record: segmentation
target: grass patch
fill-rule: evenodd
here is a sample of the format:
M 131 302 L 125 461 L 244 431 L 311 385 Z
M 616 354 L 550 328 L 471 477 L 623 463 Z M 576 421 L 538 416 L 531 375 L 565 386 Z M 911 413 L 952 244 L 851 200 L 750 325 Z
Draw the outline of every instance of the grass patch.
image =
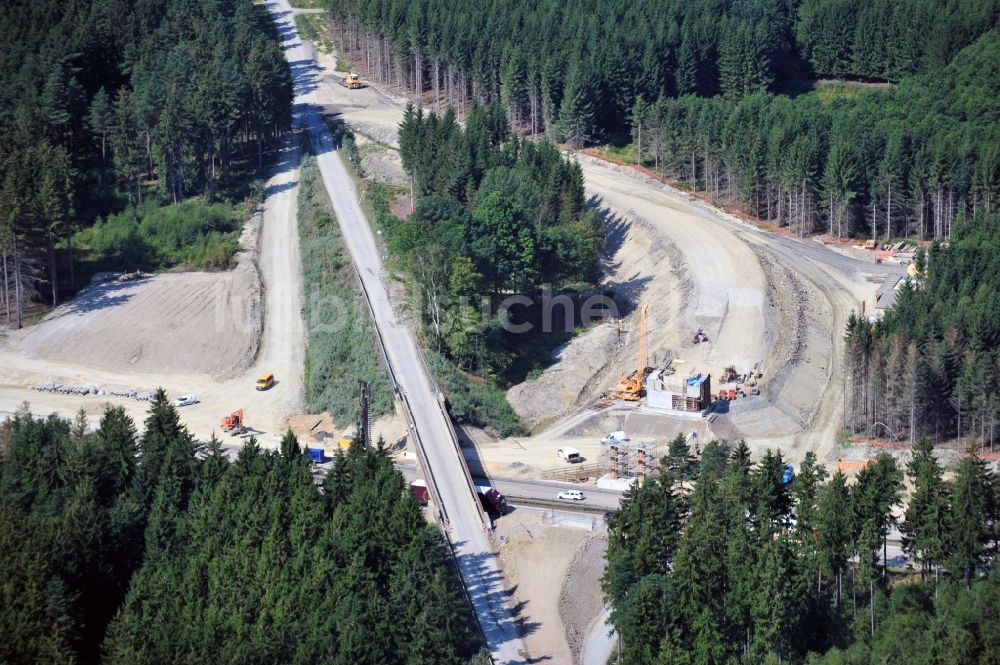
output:
M 447 399 L 450 414 L 457 422 L 495 429 L 500 436 L 511 436 L 524 434 L 524 429 L 502 390 L 488 383 L 480 383 L 461 373 L 442 355 L 433 351 L 428 351 L 427 356 L 430 367 Z
M 332 42 L 325 36 L 324 29 L 324 19 L 323 15 L 311 14 L 300 14 L 295 16 L 295 21 L 297 30 L 301 38 L 314 42 L 323 53 L 332 53 Z
M 299 9 L 321 9 L 325 8 L 325 4 L 324 0 L 290 0 L 290 6 Z
M 855 81 L 833 80 L 821 80 L 815 82 L 812 87 L 812 92 L 821 102 L 826 103 L 840 99 L 849 99 L 871 90 L 887 89 L 893 86 L 888 83 L 874 83 Z
M 635 146 L 632 142 L 621 145 L 607 144 L 598 148 L 599 152 L 615 160 L 634 165 L 638 164 L 635 153 Z
M 392 391 L 387 373 L 380 361 L 371 317 L 357 289 L 356 276 L 343 245 L 342 237 L 313 155 L 303 158 L 299 180 L 298 219 L 303 270 L 307 343 L 305 378 L 306 401 L 311 412 L 329 411 L 337 424 L 353 422 L 358 416 L 358 379 L 370 381 L 372 416 L 393 412 Z
M 98 218 L 93 227 L 79 231 L 74 238 L 75 245 L 88 250 L 95 269 L 155 271 L 179 265 L 201 270 L 219 270 L 231 267 L 238 248 L 238 233 L 242 223 L 242 217 L 234 205 L 218 204 L 208 205 L 200 201 L 190 201 L 177 206 L 170 205 L 160 206 L 151 202 L 110 215 L 105 219 Z

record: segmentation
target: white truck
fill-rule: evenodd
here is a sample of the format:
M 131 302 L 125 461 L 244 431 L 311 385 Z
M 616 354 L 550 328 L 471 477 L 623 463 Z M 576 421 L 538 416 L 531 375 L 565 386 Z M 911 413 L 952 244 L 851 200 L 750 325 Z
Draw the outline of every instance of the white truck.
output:
M 606 436 L 600 441 L 604 444 L 618 443 L 628 441 L 630 440 L 627 434 L 623 431 L 613 431 Z
M 570 463 L 582 462 L 582 458 L 580 453 L 577 449 L 569 447 L 566 447 L 557 449 L 557 455 L 561 458 Z

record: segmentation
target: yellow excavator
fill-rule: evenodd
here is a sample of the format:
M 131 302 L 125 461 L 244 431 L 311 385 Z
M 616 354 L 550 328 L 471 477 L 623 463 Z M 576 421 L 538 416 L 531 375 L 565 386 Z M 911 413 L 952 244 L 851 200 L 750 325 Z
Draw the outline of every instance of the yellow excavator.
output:
M 359 74 L 355 72 L 348 73 L 340 81 L 341 85 L 350 89 L 356 89 L 363 88 L 364 84 Z
M 623 373 L 618 384 L 608 396 L 612 399 L 620 399 L 628 401 L 640 401 L 644 392 L 644 384 L 647 371 L 646 344 L 646 317 L 648 305 L 644 304 L 640 306 L 639 339 L 639 345 L 636 371 L 628 376 Z

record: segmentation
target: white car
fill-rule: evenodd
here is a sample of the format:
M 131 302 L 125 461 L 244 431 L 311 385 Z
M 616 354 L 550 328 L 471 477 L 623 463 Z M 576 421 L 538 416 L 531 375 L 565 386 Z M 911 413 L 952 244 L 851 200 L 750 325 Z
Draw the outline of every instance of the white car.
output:
M 186 394 L 188 395 L 183 395 L 176 398 L 173 403 L 175 407 L 179 407 L 183 406 L 196 404 L 198 401 L 197 397 L 193 394 Z
M 561 500 L 571 500 L 575 501 L 580 500 L 584 500 L 584 496 L 581 490 L 566 490 L 557 494 L 557 498 Z

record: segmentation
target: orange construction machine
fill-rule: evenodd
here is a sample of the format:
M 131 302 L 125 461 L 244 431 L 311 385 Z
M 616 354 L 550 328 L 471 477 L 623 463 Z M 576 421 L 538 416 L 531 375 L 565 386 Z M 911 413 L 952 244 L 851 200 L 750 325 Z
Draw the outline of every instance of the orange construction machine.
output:
M 640 306 L 639 339 L 639 344 L 636 371 L 627 377 L 622 373 L 619 383 L 608 396 L 613 399 L 620 399 L 628 401 L 638 401 L 642 398 L 647 370 L 646 347 L 646 316 L 648 305 L 644 304 Z
M 221 425 L 224 432 L 228 432 L 234 436 L 245 433 L 246 429 L 244 418 L 244 412 L 242 408 L 229 415 L 222 418 Z

